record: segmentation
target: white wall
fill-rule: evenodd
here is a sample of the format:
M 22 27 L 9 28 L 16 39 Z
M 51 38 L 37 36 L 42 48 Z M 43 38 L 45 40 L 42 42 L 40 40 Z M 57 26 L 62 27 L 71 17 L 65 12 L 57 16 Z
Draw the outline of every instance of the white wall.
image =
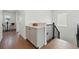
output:
M 51 12 L 50 10 L 26 10 L 26 25 L 29 25 L 34 22 L 41 22 L 45 23 L 50 24 L 52 23 L 52 19 Z
M 2 23 L 3 17 L 2 10 L 0 10 L 0 43 L 1 41 L 3 36 L 2 31 Z
M 77 29 L 77 25 L 79 22 L 79 11 L 77 10 L 57 10 L 59 11 L 55 10 L 53 11 L 52 12 L 52 16 L 54 20 L 56 23 L 57 25 L 57 15 L 60 14 L 64 13 L 68 15 L 66 15 L 67 19 L 67 26 L 58 26 L 59 29 L 61 34 L 61 39 L 66 40 L 72 43 L 76 44 L 76 39 Z M 63 20 L 64 20 L 64 19 L 63 18 Z
M 18 34 L 20 30 L 19 25 L 19 11 L 16 11 L 16 31 Z

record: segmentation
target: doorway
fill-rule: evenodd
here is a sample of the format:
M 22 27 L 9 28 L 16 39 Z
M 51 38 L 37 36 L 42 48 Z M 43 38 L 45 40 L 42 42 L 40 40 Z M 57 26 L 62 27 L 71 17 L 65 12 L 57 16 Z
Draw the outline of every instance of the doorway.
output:
M 5 48 L 3 47 L 8 48 L 12 47 L 13 43 L 16 41 L 17 32 L 16 34 L 16 28 L 17 30 L 16 25 L 16 11 L 14 10 L 2 10 L 2 19 L 3 17 L 2 22 L 2 32 L 3 36 L 2 34 L 3 38 L 1 41 L 1 48 Z
M 3 19 L 2 23 L 3 31 L 4 32 L 16 31 L 16 12 L 13 10 L 3 10 Z

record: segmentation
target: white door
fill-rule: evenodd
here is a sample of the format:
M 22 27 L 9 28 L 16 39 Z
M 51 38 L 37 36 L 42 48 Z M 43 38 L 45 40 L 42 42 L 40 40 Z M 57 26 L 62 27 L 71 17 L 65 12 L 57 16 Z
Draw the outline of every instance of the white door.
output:
M 2 39 L 2 22 L 3 16 L 2 15 L 2 11 L 0 9 L 0 43 Z
M 20 32 L 22 33 L 20 33 L 25 40 L 26 38 L 26 32 L 25 19 L 25 15 L 24 11 L 20 11 L 19 16 L 19 21 L 20 25 L 19 23 L 20 27 Z
M 25 13 L 22 11 L 18 11 L 16 15 L 17 16 L 16 21 L 16 30 L 18 33 L 19 34 L 25 39 L 26 39 L 26 34 L 25 21 Z

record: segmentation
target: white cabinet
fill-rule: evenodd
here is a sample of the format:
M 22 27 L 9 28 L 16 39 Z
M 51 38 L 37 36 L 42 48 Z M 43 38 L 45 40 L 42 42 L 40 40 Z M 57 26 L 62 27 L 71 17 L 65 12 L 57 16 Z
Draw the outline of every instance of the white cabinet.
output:
M 26 26 L 26 31 L 27 35 L 26 33 L 27 38 L 35 47 L 40 48 L 44 45 L 45 41 L 45 27 L 40 27 L 36 26 L 38 27 L 32 26 Z

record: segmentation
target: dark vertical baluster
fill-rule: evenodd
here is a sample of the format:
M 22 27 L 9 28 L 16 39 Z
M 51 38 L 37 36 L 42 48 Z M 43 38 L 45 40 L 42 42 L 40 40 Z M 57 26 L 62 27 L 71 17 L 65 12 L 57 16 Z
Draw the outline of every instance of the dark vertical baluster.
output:
M 54 35 L 54 30 L 55 32 L 54 26 L 54 22 L 53 24 L 53 40 L 55 38 Z
M 7 32 L 8 30 L 8 21 L 7 23 Z

